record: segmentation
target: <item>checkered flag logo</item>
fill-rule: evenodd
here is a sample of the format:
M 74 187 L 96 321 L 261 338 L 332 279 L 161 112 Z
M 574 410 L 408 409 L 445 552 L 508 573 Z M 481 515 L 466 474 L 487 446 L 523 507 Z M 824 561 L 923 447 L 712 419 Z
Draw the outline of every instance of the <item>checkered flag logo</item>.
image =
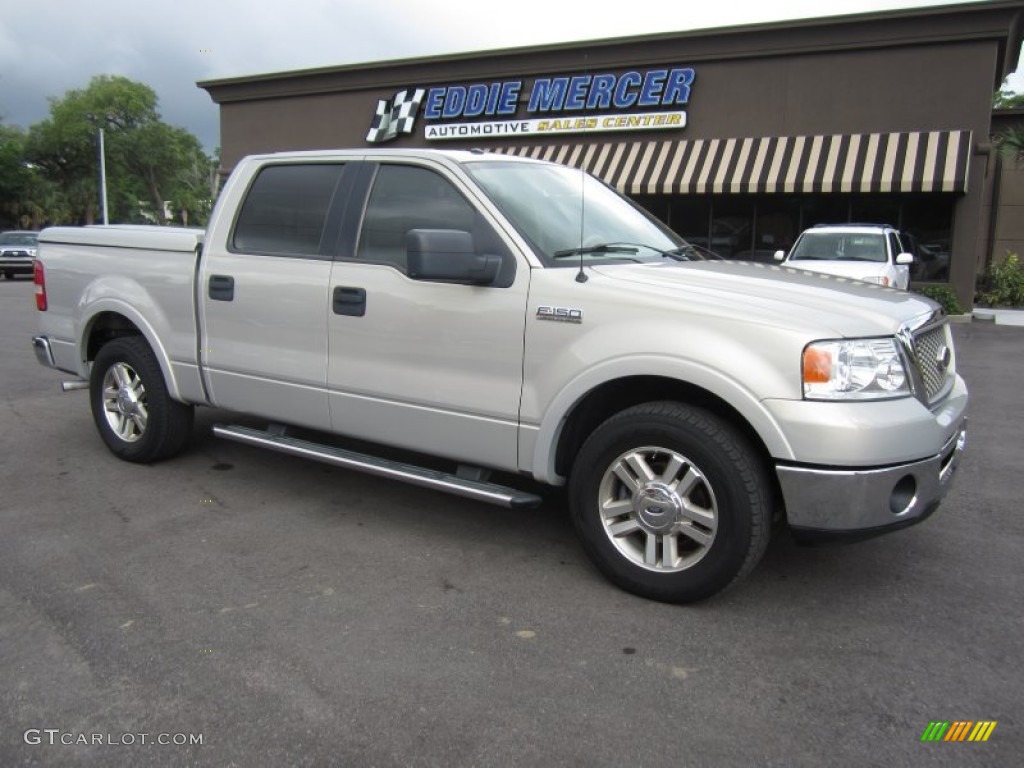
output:
M 391 100 L 379 100 L 373 120 L 366 139 L 370 143 L 382 143 L 396 138 L 399 133 L 408 134 L 413 132 L 416 117 L 421 103 L 425 95 L 425 89 L 407 89 L 398 92 Z

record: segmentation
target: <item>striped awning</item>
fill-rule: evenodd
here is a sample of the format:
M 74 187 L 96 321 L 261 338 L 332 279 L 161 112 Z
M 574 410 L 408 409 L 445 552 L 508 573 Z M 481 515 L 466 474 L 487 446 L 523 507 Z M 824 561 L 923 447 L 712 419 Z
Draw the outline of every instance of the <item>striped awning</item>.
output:
M 554 161 L 587 170 L 626 194 L 855 193 L 966 192 L 971 131 L 915 132 L 720 139 L 670 140 L 612 143 L 508 146 L 493 151 Z

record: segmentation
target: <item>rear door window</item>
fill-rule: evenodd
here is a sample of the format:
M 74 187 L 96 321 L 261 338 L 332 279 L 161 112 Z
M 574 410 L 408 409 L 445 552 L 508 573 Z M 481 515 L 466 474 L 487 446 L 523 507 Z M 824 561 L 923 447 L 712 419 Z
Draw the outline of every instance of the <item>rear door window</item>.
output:
M 270 165 L 261 170 L 252 184 L 240 210 L 231 240 L 231 251 L 258 254 L 305 257 L 320 257 L 324 227 L 344 164 L 321 164 Z

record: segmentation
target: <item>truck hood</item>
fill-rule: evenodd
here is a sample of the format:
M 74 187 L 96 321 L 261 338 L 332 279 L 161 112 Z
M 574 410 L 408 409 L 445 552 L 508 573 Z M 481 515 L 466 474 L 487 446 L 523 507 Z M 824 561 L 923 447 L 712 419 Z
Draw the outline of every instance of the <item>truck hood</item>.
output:
M 817 335 L 826 332 L 836 337 L 891 335 L 902 325 L 930 316 L 938 305 L 917 294 L 866 283 L 853 279 L 803 271 L 776 265 L 745 262 L 666 262 L 642 264 L 602 264 L 591 267 L 595 273 L 644 294 L 646 301 L 658 296 L 683 307 L 752 322 L 789 327 L 801 325 Z
M 794 269 L 861 279 L 873 276 L 891 275 L 893 268 L 886 262 L 875 262 L 836 260 L 807 260 L 787 262 L 779 266 Z

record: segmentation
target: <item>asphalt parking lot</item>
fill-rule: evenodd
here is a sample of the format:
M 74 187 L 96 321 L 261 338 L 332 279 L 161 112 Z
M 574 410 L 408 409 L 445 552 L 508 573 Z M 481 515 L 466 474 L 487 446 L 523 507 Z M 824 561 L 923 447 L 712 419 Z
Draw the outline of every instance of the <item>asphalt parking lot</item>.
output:
M 556 495 L 539 511 L 508 511 L 217 440 L 207 428 L 226 414 L 201 411 L 191 451 L 179 459 L 153 466 L 126 465 L 109 455 L 93 428 L 85 392 L 60 393 L 61 375 L 37 365 L 29 344 L 36 323 L 30 280 L 0 283 L 0 765 L 689 766 L 1018 766 L 1024 751 L 1024 589 L 1021 460 L 1024 329 L 976 323 L 955 326 L 960 368 L 972 391 L 969 445 L 954 491 L 930 521 L 890 536 L 846 547 L 801 549 L 779 530 L 762 564 L 747 581 L 700 605 L 675 608 L 638 599 L 613 588 L 587 563 Z M 921 743 L 924 728 L 936 720 L 997 721 L 987 743 Z

